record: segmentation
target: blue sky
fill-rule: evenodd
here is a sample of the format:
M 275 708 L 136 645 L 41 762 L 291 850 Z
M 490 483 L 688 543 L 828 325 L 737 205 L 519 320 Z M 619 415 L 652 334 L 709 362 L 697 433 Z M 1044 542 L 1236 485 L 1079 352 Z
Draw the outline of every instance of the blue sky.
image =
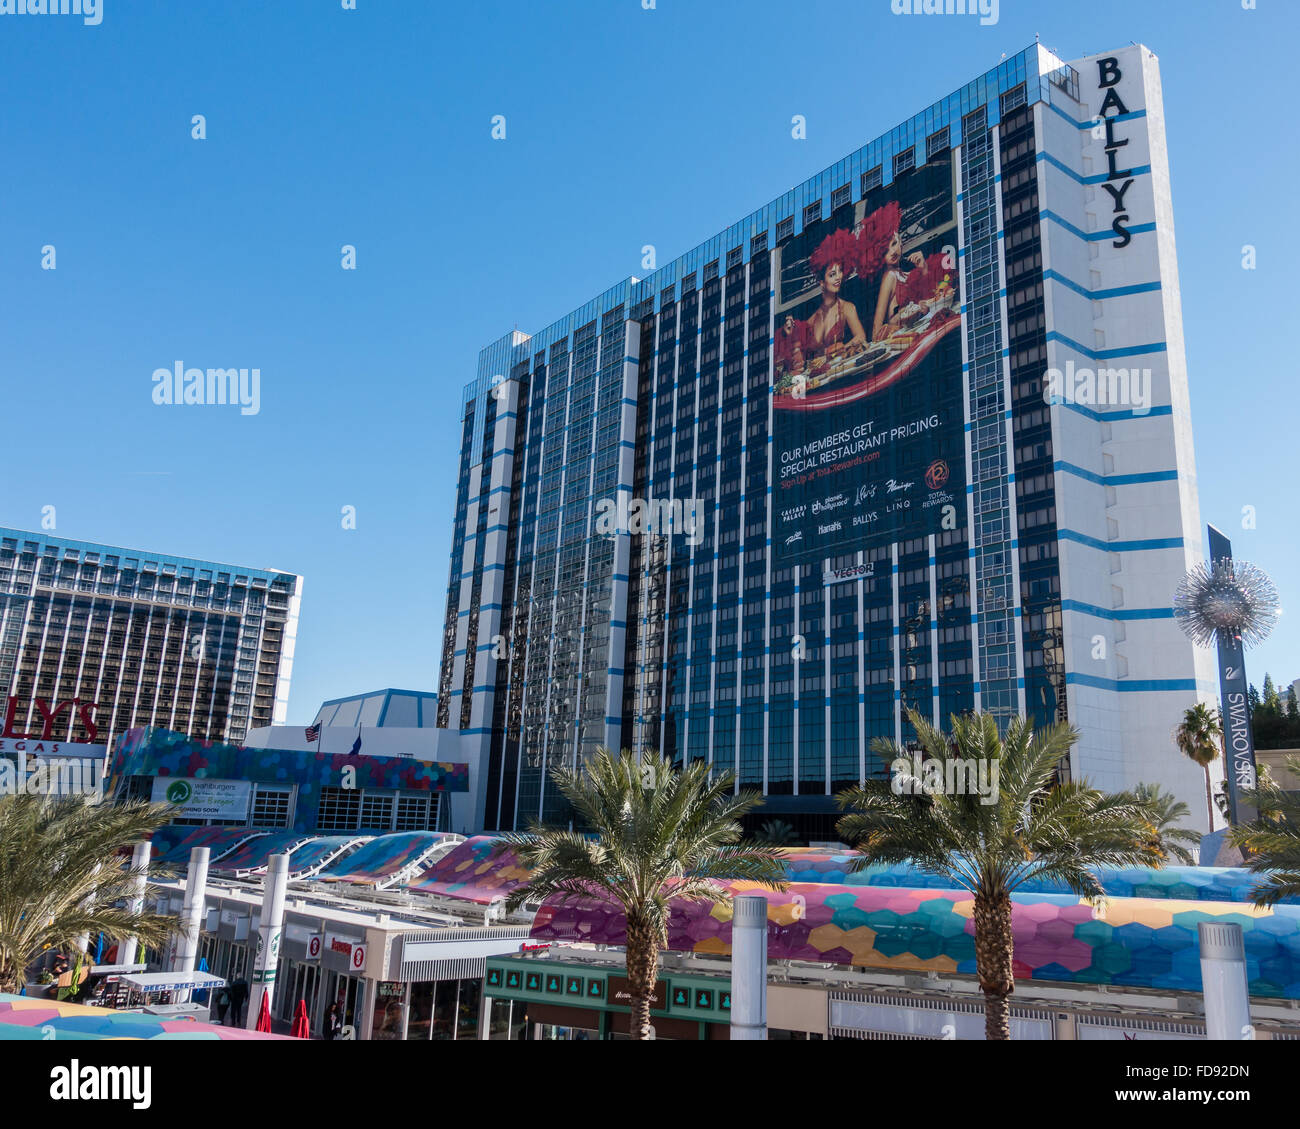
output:
M 4 401 L 0 524 L 39 529 L 43 506 L 55 505 L 60 535 L 299 572 L 306 578 L 289 720 L 310 720 L 320 700 L 383 686 L 434 688 L 445 599 L 463 384 L 473 377 L 479 348 L 512 329 L 537 330 L 638 268 L 641 246 L 652 242 L 664 263 L 1033 42 L 1036 33 L 1066 59 L 1141 41 L 1162 58 L 1202 515 L 1229 531 L 1237 554 L 1271 572 L 1291 613 L 1249 661 L 1252 680 L 1300 678 L 1300 563 L 1295 552 L 1297 394 L 1285 332 L 1294 325 L 1297 152 L 1289 119 L 1300 8 L 1293 0 L 1092 1 L 1084 5 L 1002 0 L 996 25 L 970 17 L 894 16 L 888 0 L 659 0 L 650 12 L 637 0 L 358 0 L 355 12 L 335 0 L 103 0 L 103 23 L 89 28 L 75 17 L 0 16 L 0 365 Z M 151 374 L 180 360 L 198 367 L 260 367 L 261 411 L 154 405 Z M 357 247 L 357 271 L 339 269 L 343 244 Z M 807 117 L 807 140 L 790 138 L 793 114 Z M 206 115 L 207 140 L 191 139 L 192 115 Z M 507 140 L 490 138 L 493 115 L 506 115 Z M 1242 245 L 1257 247 L 1257 270 L 1242 270 Z M 43 245 L 56 246 L 57 270 L 41 270 Z M 1241 529 L 1243 506 L 1255 506 L 1256 529 Z M 342 529 L 342 507 L 356 507 L 356 529 Z

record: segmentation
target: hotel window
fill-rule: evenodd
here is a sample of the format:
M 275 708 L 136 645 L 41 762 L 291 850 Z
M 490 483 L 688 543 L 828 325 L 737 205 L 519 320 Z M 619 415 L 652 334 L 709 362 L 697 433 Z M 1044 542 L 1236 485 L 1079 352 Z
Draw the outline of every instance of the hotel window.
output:
M 819 200 L 806 206 L 803 212 L 803 222 L 805 227 L 818 221 L 822 218 L 822 202 Z
M 915 167 L 915 152 L 914 148 L 908 148 L 894 157 L 894 173 L 895 177 Z
M 1026 100 L 1026 88 L 1023 83 L 1001 95 L 1001 116 L 1005 117 L 1014 109 L 1025 104 Z
M 751 240 L 750 247 L 751 258 L 767 251 L 767 232 L 765 231 L 755 235 Z
M 950 148 L 950 139 L 948 126 L 930 135 L 927 139 L 927 159 L 945 151 Z
M 880 187 L 882 183 L 882 166 L 877 166 L 862 174 L 860 192 L 863 197 L 873 190 Z
M 254 784 L 253 791 L 251 814 L 249 822 L 250 826 L 279 828 L 287 828 L 291 826 L 293 787 Z
M 743 261 L 743 247 L 735 247 L 727 252 L 727 270 L 730 271 L 741 265 Z
M 776 229 L 776 241 L 779 244 L 793 236 L 793 229 L 794 221 L 793 217 L 787 217 L 779 222 Z
M 832 191 L 831 205 L 832 213 L 851 202 L 851 187 L 848 183 Z

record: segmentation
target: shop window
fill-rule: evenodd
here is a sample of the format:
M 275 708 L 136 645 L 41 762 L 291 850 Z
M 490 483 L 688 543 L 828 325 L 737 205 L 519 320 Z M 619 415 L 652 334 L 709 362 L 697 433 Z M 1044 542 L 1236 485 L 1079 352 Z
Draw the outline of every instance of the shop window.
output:
M 377 793 L 366 791 L 362 796 L 360 829 L 386 831 L 392 827 L 393 818 L 394 798 L 393 793 Z
M 292 786 L 281 787 L 261 784 L 254 784 L 250 825 L 255 827 L 286 828 L 291 827 L 291 815 L 293 790 Z
M 478 1034 L 482 980 L 461 980 L 459 991 L 457 1027 L 456 1039 L 476 1039 Z
M 431 828 L 430 817 L 430 796 L 426 794 L 398 794 L 396 816 L 393 827 L 396 832 L 425 830 Z
M 361 793 L 356 790 L 330 786 L 322 786 L 317 818 L 317 831 L 350 831 L 356 829 L 360 812 Z

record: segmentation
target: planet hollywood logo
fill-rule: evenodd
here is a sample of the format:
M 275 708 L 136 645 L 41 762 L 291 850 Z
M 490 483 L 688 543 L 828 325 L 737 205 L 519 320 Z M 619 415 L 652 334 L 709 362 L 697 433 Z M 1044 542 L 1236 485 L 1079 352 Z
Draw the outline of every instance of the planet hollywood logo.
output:
M 814 502 L 812 506 L 812 513 L 817 514 L 834 510 L 844 506 L 848 504 L 847 496 L 841 493 L 819 501 Z

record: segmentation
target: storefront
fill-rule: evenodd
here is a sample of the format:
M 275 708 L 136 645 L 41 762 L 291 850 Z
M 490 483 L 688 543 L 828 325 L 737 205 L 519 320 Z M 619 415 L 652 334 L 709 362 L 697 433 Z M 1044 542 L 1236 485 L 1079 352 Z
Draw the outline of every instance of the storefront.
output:
M 607 966 L 523 956 L 487 959 L 482 1039 L 586 1040 L 629 1038 L 631 993 L 625 974 L 615 965 Z M 727 978 L 671 973 L 658 980 L 650 1009 L 655 1039 L 684 1040 L 724 1040 L 730 1037 L 731 987 Z
M 417 907 L 396 918 L 391 905 L 366 910 L 362 895 L 294 896 L 287 903 L 271 1008 L 274 1019 L 287 1026 L 293 1022 L 300 1001 L 305 1004 L 313 1037 L 321 1037 L 329 1004 L 339 1003 L 345 1039 L 448 1041 L 479 1038 L 483 973 L 487 957 L 516 951 L 527 941 L 528 927 L 519 925 L 497 926 L 461 925 L 444 913 L 423 915 Z M 208 970 L 232 983 L 241 979 L 251 982 L 261 906 L 260 891 L 219 882 L 209 886 L 198 955 Z

